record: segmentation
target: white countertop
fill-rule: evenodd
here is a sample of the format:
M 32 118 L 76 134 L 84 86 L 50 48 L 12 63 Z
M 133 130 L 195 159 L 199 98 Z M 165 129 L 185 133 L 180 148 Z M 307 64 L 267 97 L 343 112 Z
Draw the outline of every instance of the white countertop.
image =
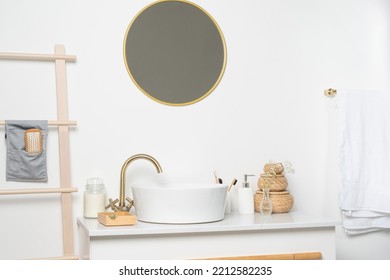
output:
M 306 215 L 298 212 L 293 212 L 282 214 L 274 214 L 270 217 L 264 217 L 258 213 L 246 215 L 241 215 L 237 213 L 226 214 L 224 220 L 218 222 L 199 224 L 161 224 L 147 223 L 139 221 L 134 225 L 130 226 L 115 226 L 107 227 L 99 223 L 97 219 L 88 219 L 81 217 L 77 219 L 78 226 L 84 228 L 89 237 L 128 236 L 137 235 L 174 234 L 218 232 L 249 231 L 289 229 L 334 227 L 340 223 L 336 218 L 330 218 Z

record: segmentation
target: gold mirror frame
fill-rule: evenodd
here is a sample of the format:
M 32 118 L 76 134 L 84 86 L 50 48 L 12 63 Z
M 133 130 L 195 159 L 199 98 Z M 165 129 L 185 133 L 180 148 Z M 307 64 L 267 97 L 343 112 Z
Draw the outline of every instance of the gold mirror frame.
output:
M 203 99 L 209 95 L 217 86 L 220 82 L 222 78 L 225 71 L 227 58 L 226 43 L 221 29 L 217 23 L 214 19 L 208 12 L 198 5 L 188 1 L 184 0 L 162 0 L 151 3 L 142 9 L 142 10 L 137 13 L 130 23 L 126 31 L 123 44 L 123 55 L 126 68 L 129 75 L 132 80 L 135 84 L 144 94 L 150 98 L 155 101 L 166 105 L 177 106 L 181 106 L 193 104 Z M 127 41 L 129 37 L 129 33 L 137 19 L 146 11 L 150 8 L 156 5 L 167 3 L 168 2 L 174 2 L 189 5 L 196 8 L 206 16 L 211 22 L 219 36 L 216 40 L 220 41 L 221 46 L 220 47 L 219 52 L 223 51 L 223 54 L 218 54 L 224 57 L 218 61 L 222 62 L 215 66 L 219 69 L 212 74 L 218 77 L 215 79 L 211 79 L 209 84 L 213 83 L 211 87 L 207 87 L 207 90 L 201 92 L 199 91 L 195 99 L 182 102 L 175 102 L 163 100 L 157 97 L 152 93 L 145 89 L 140 84 L 134 76 L 130 68 L 128 60 L 126 47 L 127 45 Z

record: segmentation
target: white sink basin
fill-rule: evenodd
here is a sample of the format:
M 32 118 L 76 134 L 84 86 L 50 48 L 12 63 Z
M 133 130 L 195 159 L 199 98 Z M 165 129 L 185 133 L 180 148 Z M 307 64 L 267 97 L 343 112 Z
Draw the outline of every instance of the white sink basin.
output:
M 158 185 L 132 185 L 132 190 L 137 218 L 139 221 L 157 223 L 179 224 L 200 223 L 205 223 L 223 220 L 224 216 L 224 210 L 227 191 L 227 185 L 219 184 L 160 184 Z

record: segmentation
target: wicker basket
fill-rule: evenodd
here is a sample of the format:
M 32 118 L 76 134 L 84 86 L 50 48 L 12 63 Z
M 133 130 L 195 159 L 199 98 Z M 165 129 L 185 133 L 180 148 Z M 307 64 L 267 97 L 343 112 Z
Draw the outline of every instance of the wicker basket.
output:
M 278 174 L 282 174 L 284 171 L 284 167 L 282 163 L 267 163 L 269 164 L 265 164 L 263 169 L 265 173 L 269 173 L 271 174 L 273 173 Z
M 258 189 L 261 190 L 265 187 L 269 187 L 270 192 L 280 191 L 284 191 L 287 187 L 288 186 L 288 182 L 286 178 L 283 174 L 276 175 L 266 174 L 261 174 L 258 181 Z
M 293 196 L 288 192 L 290 191 L 283 191 L 281 192 L 270 192 L 270 198 L 272 202 L 272 213 L 286 213 L 290 211 L 293 206 L 293 202 L 294 202 Z M 255 194 L 254 200 L 255 206 L 255 210 L 256 212 L 260 212 L 260 202 L 263 196 L 263 192 L 258 190 Z

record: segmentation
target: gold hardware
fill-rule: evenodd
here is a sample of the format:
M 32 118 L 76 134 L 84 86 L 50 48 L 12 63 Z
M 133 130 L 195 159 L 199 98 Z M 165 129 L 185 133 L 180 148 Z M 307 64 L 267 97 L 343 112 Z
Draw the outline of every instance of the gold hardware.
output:
M 125 177 L 127 168 L 131 162 L 132 162 L 139 159 L 144 159 L 150 161 L 156 168 L 158 173 L 162 173 L 162 169 L 160 165 L 156 159 L 149 155 L 145 154 L 137 154 L 133 156 L 132 156 L 125 161 L 121 169 L 120 186 L 120 198 L 115 200 L 109 199 L 109 205 L 105 207 L 107 208 L 105 209 L 110 208 L 115 212 L 123 211 L 128 212 L 129 212 L 132 206 L 134 206 L 134 201 L 128 197 L 125 196 L 125 191 L 126 183 L 125 185 L 126 175 Z M 115 205 L 119 202 L 119 205 Z M 130 203 L 126 204 L 126 201 Z
M 109 201 L 109 205 L 106 206 L 105 209 L 111 208 L 112 210 L 116 212 L 120 211 L 120 209 L 114 204 L 118 203 L 119 199 L 115 199 L 114 202 L 110 197 Z
M 337 95 L 337 91 L 336 89 L 328 88 L 330 89 L 326 89 L 324 92 L 324 95 L 331 98 L 335 97 Z

